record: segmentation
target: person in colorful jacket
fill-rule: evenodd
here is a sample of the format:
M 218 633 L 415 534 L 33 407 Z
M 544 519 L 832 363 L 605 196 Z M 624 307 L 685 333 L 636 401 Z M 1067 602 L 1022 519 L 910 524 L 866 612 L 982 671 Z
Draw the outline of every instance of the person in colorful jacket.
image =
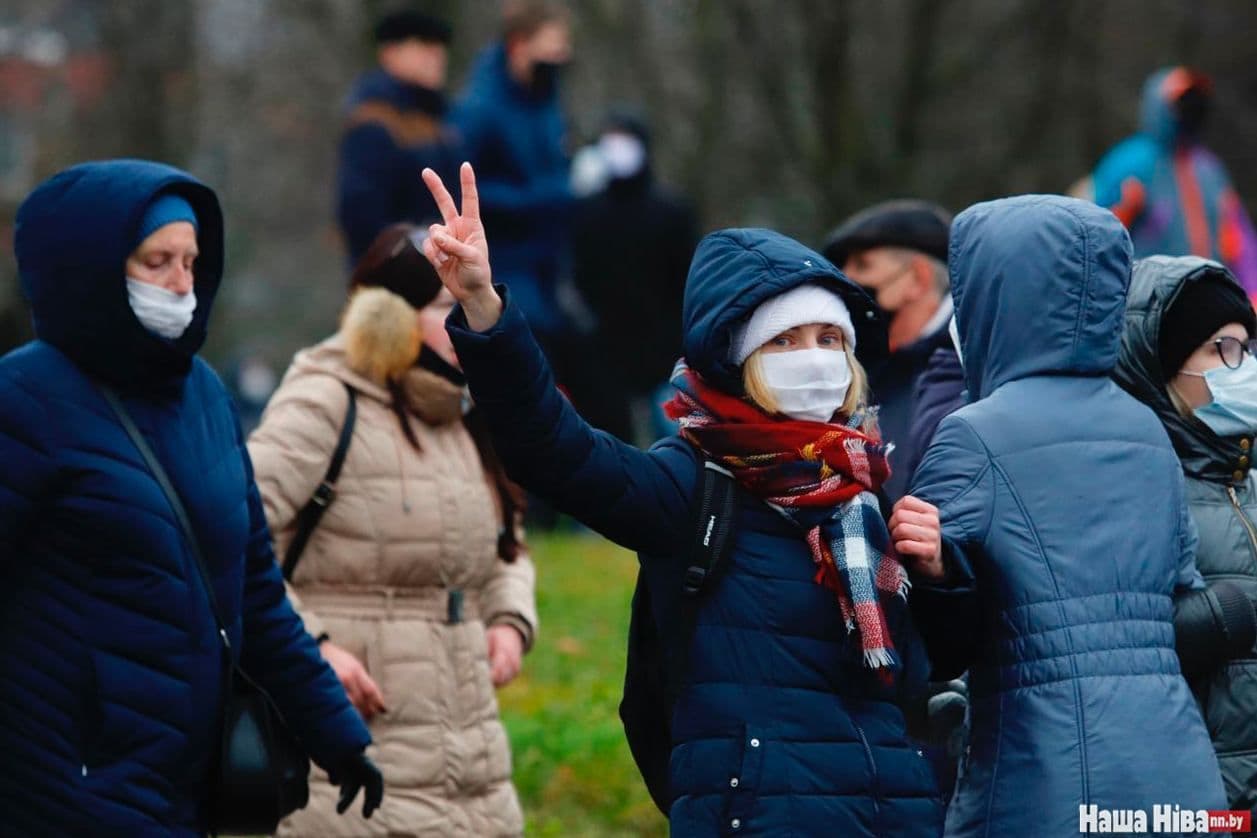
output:
M 1177 256 L 1195 255 L 1225 263 L 1251 298 L 1257 294 L 1257 234 L 1222 162 L 1199 140 L 1212 103 L 1212 81 L 1192 68 L 1180 66 L 1159 70 L 1146 81 L 1142 97 L 1139 132 L 1119 143 L 1102 157 L 1090 179 L 1077 188 L 1079 197 L 1088 197 L 1113 211 L 1130 231 L 1136 259 L 1158 254 Z

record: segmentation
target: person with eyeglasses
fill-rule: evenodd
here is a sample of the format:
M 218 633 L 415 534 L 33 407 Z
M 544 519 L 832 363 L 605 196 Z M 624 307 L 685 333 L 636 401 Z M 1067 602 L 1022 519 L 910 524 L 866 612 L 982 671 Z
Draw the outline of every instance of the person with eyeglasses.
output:
M 1185 474 L 1188 506 L 1199 535 L 1196 563 L 1209 588 L 1176 601 L 1175 632 L 1180 662 L 1200 705 L 1220 762 L 1229 808 L 1252 810 L 1257 802 L 1257 681 L 1253 599 L 1257 597 L 1257 487 L 1250 469 L 1257 422 L 1257 316 L 1241 287 L 1221 264 L 1196 257 L 1155 256 L 1134 264 L 1120 355 L 1114 374 L 1118 383 L 1155 412 L 1174 445 Z

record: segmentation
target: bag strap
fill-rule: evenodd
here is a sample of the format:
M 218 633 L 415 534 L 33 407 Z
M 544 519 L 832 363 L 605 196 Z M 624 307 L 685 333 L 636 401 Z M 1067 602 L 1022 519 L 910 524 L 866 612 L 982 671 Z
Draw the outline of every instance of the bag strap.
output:
M 97 382 L 98 387 L 128 436 L 139 451 L 148 468 L 165 495 L 193 555 L 198 572 L 225 651 L 230 661 L 231 645 L 219 610 L 210 575 L 199 543 L 180 497 L 172 485 L 164 468 L 136 425 L 117 393 L 107 385 Z
M 336 497 L 335 485 L 341 473 L 351 443 L 357 415 L 356 400 L 356 391 L 346 383 L 342 382 L 348 395 L 348 406 L 340 434 L 325 476 L 297 517 L 294 535 L 285 553 L 282 569 L 285 580 L 291 581 L 292 577 L 309 540 L 324 514 Z
M 701 594 L 718 580 L 732 545 L 736 521 L 737 483 L 730 472 L 710 461 L 706 461 L 703 468 L 693 548 L 682 582 L 682 596 L 680 600 L 680 629 L 669 657 L 668 688 L 670 701 L 675 701 L 688 671 L 689 650 L 695 629 Z

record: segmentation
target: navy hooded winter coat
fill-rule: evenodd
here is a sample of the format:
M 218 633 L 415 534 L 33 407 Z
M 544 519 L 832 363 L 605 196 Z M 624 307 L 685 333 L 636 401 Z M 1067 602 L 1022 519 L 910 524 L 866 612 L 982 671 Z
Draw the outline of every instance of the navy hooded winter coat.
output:
M 89 376 L 112 383 L 165 468 L 186 506 L 204 552 L 234 652 L 244 668 L 271 692 L 315 760 L 326 767 L 367 746 L 370 737 L 287 600 L 235 414 L 219 378 L 195 354 L 201 345 L 223 265 L 222 217 L 213 192 L 176 169 L 142 161 L 114 161 L 74 166 L 39 186 L 18 211 L 15 245 L 22 285 L 31 305 L 37 339 L 0 359 L 0 814 L 0 835 L 192 835 L 206 832 L 205 791 L 210 760 L 216 752 L 222 701 L 223 649 L 191 554 L 167 499 Z M 142 327 L 129 306 L 123 271 L 146 205 L 162 191 L 173 191 L 190 201 L 198 217 L 200 256 L 194 273 L 198 307 L 188 332 L 174 342 L 159 338 Z
M 499 43 L 486 48 L 477 59 L 467 88 L 451 115 L 461 135 L 467 157 L 475 166 L 483 224 L 494 243 L 493 264 L 496 279 L 509 287 L 534 332 L 547 337 L 562 334 L 569 328 L 556 294 L 567 234 L 566 225 L 555 221 L 570 210 L 572 198 L 569 187 L 569 161 L 565 148 L 566 129 L 557 90 L 535 93 L 520 85 L 509 73 L 505 44 Z
M 1195 533 L 1186 510 L 1182 468 L 1157 417 L 1108 378 L 1117 358 L 1131 259 L 1130 239 L 1113 214 L 1086 202 L 1056 197 L 1025 196 L 976 205 L 955 218 L 950 247 L 950 269 L 970 404 L 944 419 L 915 476 L 912 493 L 940 507 L 950 577 L 939 585 L 915 584 L 910 600 L 939 678 L 970 668 L 971 742 L 963 776 L 946 815 L 948 836 L 1078 835 L 1080 806 L 1144 810 L 1151 825 L 1154 805 L 1179 805 L 1190 810 L 1226 808 L 1217 761 L 1175 652 L 1173 597 L 1178 590 L 1203 585 L 1194 565 Z
M 930 836 L 941 832 L 942 809 L 930 768 L 905 738 L 905 718 L 894 702 L 897 692 L 861 665 L 857 643 L 848 636 L 832 593 L 813 582 L 814 566 L 802 532 L 763 502 L 744 494 L 740 500 L 737 534 L 725 574 L 702 601 L 689 654 L 690 680 L 680 693 L 673 717 L 671 830 L 675 836 L 754 835 Z M 611 539 L 639 553 L 660 638 L 676 636 L 682 576 L 691 543 L 702 456 L 680 437 L 668 438 L 645 453 L 587 425 L 561 395 L 515 304 L 508 296 L 502 319 L 486 333 L 472 332 L 458 310 L 448 324 L 476 401 L 488 418 L 498 450 L 515 478 Z M 731 330 L 764 300 L 807 282 L 822 282 L 842 295 L 856 318 L 859 348 L 875 358 L 886 339 L 867 296 L 820 256 L 782 235 L 763 230 L 728 230 L 709 235 L 698 247 L 686 285 L 684 351 L 689 362 L 711 385 L 741 393 L 740 369 L 728 360 Z M 887 613 L 906 671 L 923 683 L 926 664 L 904 607 Z

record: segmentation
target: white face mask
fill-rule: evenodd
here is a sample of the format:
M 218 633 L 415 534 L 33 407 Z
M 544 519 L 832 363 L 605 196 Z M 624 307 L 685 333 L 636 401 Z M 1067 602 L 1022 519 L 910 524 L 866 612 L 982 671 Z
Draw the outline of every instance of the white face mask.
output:
M 958 358 L 963 369 L 963 356 L 960 343 L 957 321 L 953 314 L 948 327 L 949 335 Z
M 192 321 L 198 303 L 194 291 L 181 295 L 148 283 L 127 276 L 126 282 L 130 305 L 140 323 L 150 331 L 166 339 L 174 340 L 182 336 Z
M 844 351 L 815 348 L 762 354 L 760 358 L 765 381 L 784 414 L 798 420 L 821 422 L 829 422 L 845 400 L 853 376 Z
M 632 135 L 624 133 L 609 133 L 602 136 L 599 141 L 599 149 L 607 170 L 611 177 L 620 179 L 632 177 L 641 171 L 646 161 L 646 150 L 641 140 Z

